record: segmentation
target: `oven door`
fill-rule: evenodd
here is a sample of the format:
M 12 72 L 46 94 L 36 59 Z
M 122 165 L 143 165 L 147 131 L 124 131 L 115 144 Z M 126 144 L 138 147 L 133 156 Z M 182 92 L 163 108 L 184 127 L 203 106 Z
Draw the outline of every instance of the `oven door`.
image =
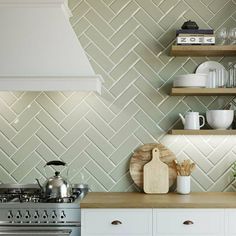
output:
M 16 226 L 10 225 L 12 226 L 0 226 L 0 236 L 80 236 L 80 227 L 76 227 L 68 226 L 69 227 L 63 226 L 37 226 L 33 227 L 29 226 Z

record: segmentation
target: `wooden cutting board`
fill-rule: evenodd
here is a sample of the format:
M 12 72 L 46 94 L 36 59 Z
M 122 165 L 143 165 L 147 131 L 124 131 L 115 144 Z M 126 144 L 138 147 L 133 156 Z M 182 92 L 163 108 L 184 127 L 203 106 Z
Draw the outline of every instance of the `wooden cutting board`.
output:
M 173 160 L 176 160 L 176 156 L 167 148 L 162 144 L 160 143 L 153 143 L 149 144 L 145 144 L 136 149 L 132 156 L 130 160 L 130 164 L 129 169 L 131 177 L 136 185 L 142 190 L 143 190 L 143 169 L 144 165 L 150 161 L 152 157 L 152 149 L 154 148 L 158 148 L 160 152 L 160 160 L 168 165 L 169 169 L 169 183 L 170 191 L 174 190 L 176 182 L 177 174 L 173 164 Z
M 163 193 L 167 193 L 169 190 L 169 169 L 167 165 L 160 160 L 160 153 L 158 148 L 154 148 L 152 151 L 152 157 L 151 161 L 144 165 L 143 174 L 143 188 L 145 193 L 154 194 Z

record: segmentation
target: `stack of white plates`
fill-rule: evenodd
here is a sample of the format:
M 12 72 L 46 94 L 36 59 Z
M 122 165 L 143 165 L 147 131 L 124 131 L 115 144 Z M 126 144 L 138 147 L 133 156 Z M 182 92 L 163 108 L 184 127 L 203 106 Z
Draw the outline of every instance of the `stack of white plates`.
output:
M 184 74 L 186 75 L 181 75 L 175 76 L 173 84 L 174 87 L 206 87 L 206 84 L 208 75 L 206 74 Z

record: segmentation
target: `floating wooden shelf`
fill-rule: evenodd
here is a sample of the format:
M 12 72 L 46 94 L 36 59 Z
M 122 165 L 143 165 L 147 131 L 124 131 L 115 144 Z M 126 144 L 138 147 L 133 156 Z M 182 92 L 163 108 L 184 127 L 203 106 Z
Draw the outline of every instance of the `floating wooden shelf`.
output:
M 172 129 L 174 130 L 171 130 L 167 133 L 174 135 L 236 135 L 236 130 L 215 130 L 211 129 L 207 130 L 178 130 Z
M 172 88 L 171 93 L 172 96 L 186 96 L 190 95 L 190 96 L 194 95 L 203 96 L 210 96 L 227 95 L 232 95 L 236 96 L 236 88 Z
M 219 56 L 236 56 L 236 45 L 189 45 L 191 46 L 185 45 L 172 45 L 171 54 L 173 56 L 191 56 L 195 57 L 210 56 L 214 56 L 212 57 Z

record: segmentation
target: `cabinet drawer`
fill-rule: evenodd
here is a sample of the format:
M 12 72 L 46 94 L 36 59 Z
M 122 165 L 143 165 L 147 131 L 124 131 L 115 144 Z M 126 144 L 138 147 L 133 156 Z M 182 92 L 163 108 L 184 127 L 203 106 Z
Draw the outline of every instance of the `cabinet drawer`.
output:
M 202 209 L 170 209 L 165 210 L 161 209 L 156 209 L 154 212 L 154 219 L 155 223 L 154 235 L 158 236 L 167 235 L 199 235 L 206 236 L 210 235 L 213 236 L 220 235 L 220 236 L 224 235 L 224 210 Z
M 119 235 L 126 236 L 131 235 L 148 236 L 152 236 L 152 209 L 82 209 L 81 214 L 82 223 L 81 228 L 82 236 L 99 235 Z
M 234 209 L 228 209 L 225 211 L 226 219 L 226 235 L 232 236 L 236 236 L 236 210 Z

